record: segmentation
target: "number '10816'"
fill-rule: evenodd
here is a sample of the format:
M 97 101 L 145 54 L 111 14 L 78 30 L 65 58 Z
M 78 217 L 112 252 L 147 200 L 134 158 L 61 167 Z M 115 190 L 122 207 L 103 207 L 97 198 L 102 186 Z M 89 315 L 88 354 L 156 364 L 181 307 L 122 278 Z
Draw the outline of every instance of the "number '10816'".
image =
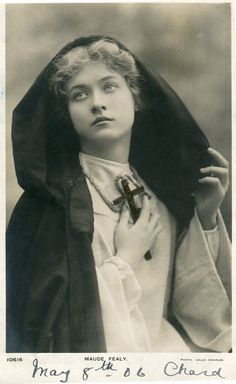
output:
M 23 360 L 23 358 L 21 357 L 8 357 L 7 360 L 7 362 L 22 362 Z

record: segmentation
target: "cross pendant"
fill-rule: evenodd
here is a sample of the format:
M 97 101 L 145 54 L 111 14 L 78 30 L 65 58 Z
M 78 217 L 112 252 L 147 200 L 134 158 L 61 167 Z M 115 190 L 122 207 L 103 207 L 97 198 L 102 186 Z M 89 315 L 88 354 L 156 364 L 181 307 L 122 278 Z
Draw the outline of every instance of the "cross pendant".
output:
M 127 179 L 125 178 L 121 178 L 121 184 L 123 191 L 121 196 L 113 201 L 113 204 L 116 205 L 123 203 L 126 201 L 129 207 L 131 215 L 132 218 L 134 223 L 136 222 L 139 217 L 141 209 L 136 207 L 134 200 L 134 196 L 145 192 L 144 187 L 140 186 L 132 190 L 129 188 L 129 184 Z M 152 257 L 150 251 L 147 251 L 144 257 L 146 260 L 150 260 Z

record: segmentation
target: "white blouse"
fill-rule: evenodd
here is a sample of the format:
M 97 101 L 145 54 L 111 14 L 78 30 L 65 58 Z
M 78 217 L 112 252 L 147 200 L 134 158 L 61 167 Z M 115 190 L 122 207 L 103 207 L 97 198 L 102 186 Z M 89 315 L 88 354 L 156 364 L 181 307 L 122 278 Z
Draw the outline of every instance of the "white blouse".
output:
M 159 223 L 159 230 L 151 248 L 152 259 L 148 261 L 144 259 L 134 271 L 125 261 L 115 255 L 114 240 L 114 235 L 119 217 L 119 213 L 112 211 L 101 196 L 98 190 L 111 202 L 120 196 L 113 183 L 114 179 L 118 176 L 128 175 L 132 178 L 132 172 L 128 163 L 122 164 L 110 161 L 80 153 L 80 162 L 85 172 L 88 176 L 87 183 L 91 194 L 94 214 L 94 232 L 92 246 L 95 262 L 103 320 L 107 352 L 187 352 L 191 350 L 201 350 L 228 351 L 231 347 L 231 314 L 229 298 L 230 278 L 230 245 L 227 233 L 220 212 L 218 216 L 218 227 L 210 231 L 203 231 L 196 212 L 190 223 L 188 230 L 181 236 L 181 240 L 176 240 L 176 222 L 162 202 L 161 203 L 142 181 L 142 185 L 152 194 L 150 202 L 151 210 L 158 212 L 160 216 Z M 171 312 L 185 330 L 177 330 L 168 320 L 167 316 Z M 134 198 L 139 204 L 141 200 L 138 196 Z M 135 181 L 131 185 L 131 189 L 135 188 Z

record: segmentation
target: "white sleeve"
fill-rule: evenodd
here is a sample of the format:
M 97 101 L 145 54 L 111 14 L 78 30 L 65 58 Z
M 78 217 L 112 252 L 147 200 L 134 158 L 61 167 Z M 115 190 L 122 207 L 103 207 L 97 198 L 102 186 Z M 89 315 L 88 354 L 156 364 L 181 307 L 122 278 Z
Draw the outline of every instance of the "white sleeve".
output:
M 215 263 L 217 260 L 219 249 L 219 231 L 218 222 L 217 224 L 213 229 L 209 230 L 204 230 L 204 233 L 208 244 L 209 250 L 214 261 Z M 195 210 L 194 214 L 196 217 L 196 219 L 199 223 L 201 225 L 196 209 Z
M 141 295 L 141 287 L 135 276 L 134 272 L 128 264 L 120 258 L 115 256 L 112 256 L 105 260 L 102 266 L 96 268 L 100 299 L 103 316 L 103 320 L 107 351 L 112 352 L 122 351 L 125 352 L 136 352 L 140 348 L 149 350 L 149 340 L 145 324 L 138 305 Z
M 196 214 L 195 214 L 190 223 L 188 231 L 186 232 L 179 245 L 176 256 L 175 277 L 172 304 L 172 309 L 174 314 L 185 330 L 193 343 L 202 348 L 215 351 L 227 352 L 231 347 L 231 311 L 230 300 L 231 256 L 229 239 L 220 212 L 218 214 L 218 245 L 212 243 L 216 240 L 208 237 L 214 237 L 214 233 L 206 234 L 202 229 L 201 224 Z
M 205 236 L 208 244 L 209 250 L 214 261 L 215 263 L 217 260 L 219 248 L 219 235 L 218 224 L 214 229 L 206 231 L 204 231 Z
M 133 270 L 128 263 L 127 263 L 119 257 L 115 256 L 112 256 L 105 260 L 104 264 L 100 267 L 100 271 L 106 280 L 107 285 L 108 285 L 113 297 L 119 296 L 117 301 L 122 304 L 121 295 L 124 299 L 128 310 L 131 311 L 140 299 L 141 295 L 141 286 L 136 278 Z

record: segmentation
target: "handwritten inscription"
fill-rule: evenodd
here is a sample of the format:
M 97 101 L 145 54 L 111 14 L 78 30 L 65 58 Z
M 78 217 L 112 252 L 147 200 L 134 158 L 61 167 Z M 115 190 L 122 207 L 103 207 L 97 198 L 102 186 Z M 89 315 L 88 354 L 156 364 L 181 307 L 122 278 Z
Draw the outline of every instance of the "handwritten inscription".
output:
M 110 361 L 105 360 L 101 363 L 103 364 L 97 368 L 92 367 L 87 367 L 83 369 L 83 373 L 82 377 L 83 381 L 85 381 L 89 379 L 89 372 L 90 374 L 93 370 L 96 371 L 102 371 L 106 373 L 105 377 L 110 377 L 112 376 L 114 372 L 118 371 L 118 369 L 114 367 L 114 363 Z M 145 377 L 145 374 L 142 367 L 139 367 L 137 371 L 133 374 L 139 377 Z M 134 373 L 132 373 L 130 368 L 126 367 L 123 372 L 123 376 L 126 377 L 132 376 L 130 375 Z M 114 361 L 118 359 L 120 360 L 118 361 L 126 360 L 126 358 L 118 358 L 112 357 L 108 359 Z
M 33 367 L 34 367 L 32 375 L 33 378 L 38 377 L 44 377 L 46 378 L 51 376 L 58 377 L 60 378 L 59 382 L 64 383 L 68 382 L 69 374 L 70 374 L 70 370 L 62 371 L 58 371 L 54 369 L 50 370 L 49 368 L 44 368 L 39 366 L 39 363 L 37 358 L 33 360 Z
M 122 368 L 115 366 L 116 362 L 123 362 L 128 359 L 125 357 L 115 357 L 113 356 L 106 359 L 102 356 L 96 357 L 85 357 L 84 359 L 87 361 L 94 361 L 98 364 L 92 366 L 88 366 L 82 369 L 82 378 L 83 381 L 90 379 L 91 374 L 96 372 L 100 372 L 106 377 L 110 377 L 117 372 L 125 377 L 145 377 L 145 373 L 142 367 L 138 367 L 137 369 L 132 369 L 127 365 Z M 50 369 L 40 364 L 36 357 L 33 361 L 33 367 L 32 378 L 37 378 L 44 377 L 42 378 L 58 377 L 58 379 L 61 383 L 65 383 L 69 382 L 69 377 L 71 372 L 70 369 L 61 370 L 55 369 Z
M 125 378 L 133 378 L 138 377 L 143 379 L 146 375 L 146 371 L 142 366 L 130 368 L 126 357 L 115 357 L 113 356 L 105 358 L 102 356 L 87 356 L 83 358 L 86 362 L 86 367 L 78 367 L 78 375 L 82 381 L 89 381 L 94 379 L 94 375 L 100 373 L 101 377 L 116 377 L 121 375 Z M 196 369 L 191 367 L 192 361 L 191 362 L 187 359 L 181 359 L 182 362 L 178 363 L 174 361 L 168 361 L 165 365 L 163 369 L 164 374 L 169 377 L 183 376 L 212 377 L 223 379 L 225 378 L 222 372 L 222 367 L 218 367 L 215 369 Z M 65 383 L 69 382 L 71 371 L 70 369 L 66 369 L 62 370 L 53 368 L 49 368 L 41 365 L 36 357 L 32 363 L 33 367 L 32 378 L 46 378 L 50 379 L 57 378 L 59 383 Z M 197 361 L 201 364 L 206 360 L 198 358 Z M 119 365 L 122 361 L 122 366 Z
M 224 379 L 226 378 L 222 376 L 222 367 L 220 367 L 216 370 L 208 371 L 209 370 L 204 370 L 198 371 L 185 366 L 183 362 L 179 365 L 172 361 L 170 361 L 165 365 L 164 370 L 165 375 L 170 376 L 184 375 L 185 376 L 201 376 L 214 377 L 218 377 Z
M 95 371 L 99 371 L 99 370 L 108 372 L 110 373 L 105 375 L 108 376 L 106 377 L 111 376 L 110 372 L 113 371 L 117 371 L 117 369 L 113 367 L 113 363 L 109 362 L 110 361 L 106 362 L 106 360 L 104 360 L 101 366 L 97 368 L 92 367 L 84 368 L 83 371 L 83 377 L 82 377 L 84 381 L 88 379 L 88 373 L 89 371 L 94 369 Z

